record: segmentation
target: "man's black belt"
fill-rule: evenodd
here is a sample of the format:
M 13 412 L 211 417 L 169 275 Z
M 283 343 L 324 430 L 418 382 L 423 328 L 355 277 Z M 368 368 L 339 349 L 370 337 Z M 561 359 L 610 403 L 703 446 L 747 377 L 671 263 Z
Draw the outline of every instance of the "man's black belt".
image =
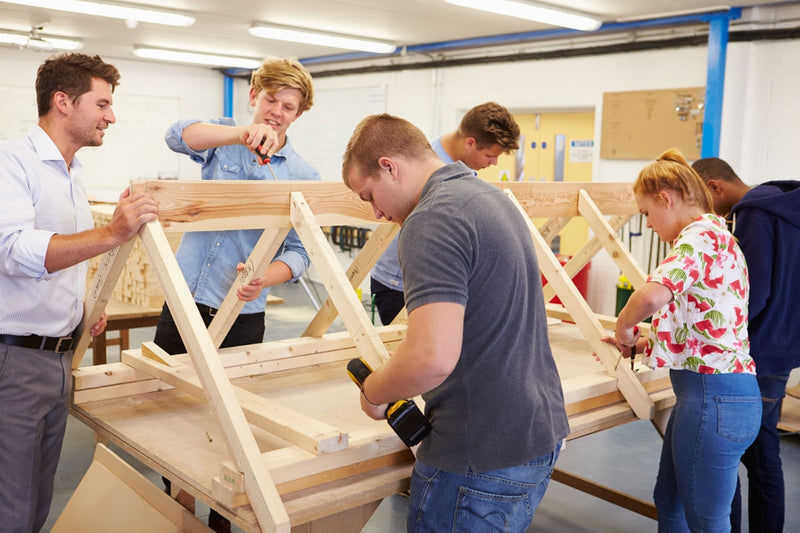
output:
M 21 336 L 4 334 L 0 334 L 0 344 L 4 344 L 36 349 L 52 351 L 58 353 L 64 353 L 73 349 L 76 340 L 74 333 L 64 337 L 45 337 L 34 335 Z

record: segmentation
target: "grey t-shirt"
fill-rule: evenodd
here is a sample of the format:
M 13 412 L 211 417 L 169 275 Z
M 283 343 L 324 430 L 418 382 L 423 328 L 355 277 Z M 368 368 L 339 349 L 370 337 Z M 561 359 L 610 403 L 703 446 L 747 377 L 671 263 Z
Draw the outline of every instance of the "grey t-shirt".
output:
M 434 430 L 421 443 L 417 457 L 427 465 L 456 473 L 485 472 L 522 464 L 553 451 L 569 431 L 560 381 L 549 343 L 539 270 L 535 252 L 524 219 L 500 189 L 479 179 L 465 164 L 458 162 L 435 171 L 425 186 L 418 204 L 403 224 L 399 239 L 399 254 L 404 276 L 406 304 L 409 312 L 420 306 L 438 302 L 454 302 L 465 306 L 462 352 L 454 370 L 441 385 L 423 395 Z

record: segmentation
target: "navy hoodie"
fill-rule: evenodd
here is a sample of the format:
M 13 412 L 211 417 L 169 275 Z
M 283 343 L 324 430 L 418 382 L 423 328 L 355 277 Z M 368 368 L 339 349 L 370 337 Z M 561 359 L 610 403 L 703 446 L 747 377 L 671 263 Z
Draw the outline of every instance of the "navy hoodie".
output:
M 732 208 L 731 215 L 734 221 L 734 233 L 747 261 L 750 279 L 749 334 L 751 345 L 751 354 L 756 363 L 756 370 L 759 377 L 764 377 L 781 370 L 788 370 L 800 366 L 800 327 L 798 309 L 800 305 L 800 211 L 800 181 L 786 181 L 770 181 L 753 188 Z

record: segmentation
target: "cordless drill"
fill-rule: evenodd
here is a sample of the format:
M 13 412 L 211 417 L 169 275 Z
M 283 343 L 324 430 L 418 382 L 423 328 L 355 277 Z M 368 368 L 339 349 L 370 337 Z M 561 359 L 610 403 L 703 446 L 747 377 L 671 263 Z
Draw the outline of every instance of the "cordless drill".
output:
M 431 423 L 420 410 L 413 400 L 400 400 L 389 404 L 384 415 L 390 426 L 406 446 L 412 447 L 420 442 L 431 430 Z M 347 364 L 347 372 L 351 379 L 363 390 L 363 383 L 372 370 L 362 358 L 354 358 Z

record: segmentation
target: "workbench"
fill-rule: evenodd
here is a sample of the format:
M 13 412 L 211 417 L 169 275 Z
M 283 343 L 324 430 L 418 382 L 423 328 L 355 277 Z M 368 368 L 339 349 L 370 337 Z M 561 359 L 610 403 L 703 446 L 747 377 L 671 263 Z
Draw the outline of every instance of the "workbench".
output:
M 386 362 L 390 352 L 405 335 L 404 312 L 396 324 L 375 328 L 354 292 L 399 230 L 395 224 L 380 223 L 345 272 L 320 226 L 375 223 L 371 207 L 338 182 L 180 182 L 132 182 L 132 190 L 150 193 L 159 204 L 159 221 L 146 224 L 138 236 L 163 291 L 188 352 L 171 357 L 152 342 L 122 353 L 121 362 L 81 368 L 74 362 L 73 414 L 108 439 L 248 531 L 292 531 L 334 516 L 339 523 L 363 509 L 373 509 L 379 499 L 407 488 L 414 457 L 384 422 L 370 420 L 359 409 L 358 390 L 345 374 L 346 361 L 360 355 L 374 368 Z M 667 374 L 620 364 L 619 351 L 601 340 L 613 329 L 615 319 L 594 314 L 570 279 L 601 249 L 606 249 L 635 288 L 644 283 L 644 276 L 615 233 L 637 211 L 629 184 L 560 183 L 556 184 L 498 183 L 522 214 L 546 279 L 545 302 L 557 295 L 563 306 L 548 303 L 551 341 L 561 373 L 572 439 L 637 419 L 647 419 L 660 429 L 674 401 Z M 265 268 L 290 229 L 296 230 L 329 296 L 300 338 L 222 349 L 218 347 L 241 308 L 235 292 Z M 211 324 L 206 329 L 183 279 L 165 232 L 263 228 L 264 232 Z M 89 288 L 84 324 L 93 324 L 107 304 L 134 243 L 126 243 L 104 257 Z M 584 217 L 595 235 L 563 266 L 548 245 L 574 216 Z M 606 499 L 652 517 L 653 505 L 610 491 Z M 559 470 L 552 478 L 586 490 L 587 481 Z M 80 333 L 76 350 L 78 360 L 90 341 L 85 327 Z M 337 315 L 347 331 L 327 333 Z M 357 531 L 362 527 L 354 520 L 347 529 Z M 533 219 L 545 219 L 537 228 Z
M 310 452 L 301 453 L 269 432 L 254 427 L 253 433 L 274 480 L 293 527 L 362 506 L 407 489 L 413 461 L 411 453 L 387 432 L 387 423 L 370 420 L 360 411 L 358 391 L 346 374 L 345 365 L 355 351 L 354 346 L 343 353 L 340 360 L 313 366 L 313 375 L 308 367 L 274 371 L 254 377 L 248 368 L 270 364 L 275 369 L 295 364 L 292 360 L 303 356 L 303 340 L 297 339 L 292 355 L 285 351 L 285 340 L 248 346 L 250 365 L 241 365 L 242 350 L 235 348 L 220 349 L 220 356 L 234 385 L 348 432 L 351 450 L 327 458 L 333 463 L 320 472 L 310 465 L 315 459 Z M 106 390 L 92 388 L 91 383 L 109 374 L 116 375 L 120 384 L 136 378 L 124 363 L 113 363 L 81 370 L 76 376 L 74 415 L 98 433 L 178 485 L 183 490 L 218 511 L 246 531 L 258 531 L 257 521 L 244 495 L 221 490 L 220 465 L 233 463 L 221 430 L 208 403 L 156 380 L 135 381 L 139 389 L 153 392 L 117 397 Z M 572 439 L 638 419 L 617 389 L 615 380 L 605 372 L 574 324 L 556 322 L 548 328 L 565 395 Z M 659 406 L 669 405 L 673 398 L 667 373 L 637 367 L 637 374 Z M 653 515 L 646 503 L 620 495 L 607 499 L 647 515 Z M 390 349 L 403 337 L 404 328 L 396 326 L 378 328 Z M 576 476 L 560 471 L 554 479 L 574 485 Z M 354 462 L 355 452 L 367 447 L 373 449 Z M 328 340 L 344 340 L 344 334 L 329 335 Z M 139 350 L 128 350 L 123 360 L 130 354 L 139 356 Z M 95 396 L 110 396 L 105 399 L 91 401 Z

